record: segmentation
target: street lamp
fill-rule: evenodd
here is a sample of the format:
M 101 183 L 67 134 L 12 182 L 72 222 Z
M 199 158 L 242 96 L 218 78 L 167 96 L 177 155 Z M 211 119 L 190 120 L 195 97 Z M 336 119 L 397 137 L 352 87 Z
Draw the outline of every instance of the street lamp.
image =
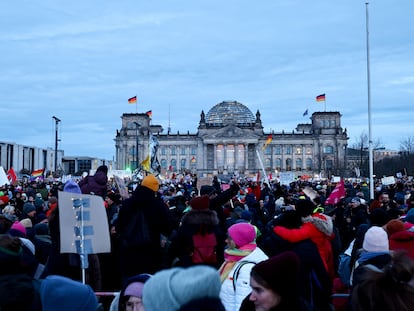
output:
M 57 159 L 58 143 L 59 139 L 58 138 L 58 123 L 62 121 L 61 120 L 55 116 L 52 116 L 52 117 L 55 121 L 55 147 L 54 168 L 55 174 L 57 171 Z
M 135 162 L 136 164 L 135 169 L 138 169 L 139 158 L 138 153 L 138 130 L 141 125 L 142 124 L 138 124 L 140 123 L 134 121 L 133 123 L 134 123 L 136 127 L 135 126 L 136 136 L 136 145 L 135 158 Z

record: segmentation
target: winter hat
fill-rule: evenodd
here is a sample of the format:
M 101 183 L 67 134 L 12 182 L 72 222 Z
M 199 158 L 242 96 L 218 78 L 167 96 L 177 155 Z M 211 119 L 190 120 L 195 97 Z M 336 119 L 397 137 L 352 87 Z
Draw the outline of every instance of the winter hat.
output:
M 359 197 L 355 197 L 351 199 L 350 203 L 355 204 L 358 206 L 361 204 L 361 199 Z
M 48 203 L 51 204 L 56 204 L 58 201 L 56 197 L 55 196 L 51 196 L 50 198 L 49 196 Z
M 291 251 L 287 251 L 256 264 L 252 269 L 252 275 L 257 274 L 269 285 L 271 289 L 283 297 L 288 293 L 296 290 L 298 286 L 298 279 L 300 268 L 300 261 L 298 255 Z
M 201 195 L 203 196 L 194 197 L 190 202 L 191 207 L 195 210 L 208 210 L 209 208 L 209 196 L 207 195 Z
M 405 217 L 405 222 L 410 222 L 408 223 L 414 224 L 414 208 L 411 208 L 408 212 Z
M 397 232 L 404 231 L 405 229 L 404 223 L 401 220 L 397 219 L 392 219 L 386 224 L 385 229 L 389 237 L 390 236 Z
M 16 236 L 22 236 L 19 233 L 23 234 L 23 236 L 26 236 L 27 233 L 26 228 L 21 222 L 17 221 L 15 221 L 11 227 L 9 231 L 13 231 L 9 233 L 11 233 L 11 235 Z M 13 234 L 13 233 L 17 233 L 18 234 Z
M 42 194 L 40 193 L 36 193 L 36 197 L 38 198 L 42 198 Z
M 40 287 L 40 294 L 43 311 L 50 311 L 58 309 L 62 311 L 70 311 L 74 310 L 81 311 L 96 311 L 98 305 L 96 295 L 89 285 L 86 285 L 62 276 L 54 275 L 50 275 L 43 280 Z
M 121 292 L 121 296 L 131 296 L 142 297 L 142 293 L 143 285 L 142 287 L 136 284 L 142 284 L 142 285 L 153 275 L 144 273 L 145 274 L 140 274 L 127 278 L 123 285 L 123 289 Z
M 75 182 L 71 180 L 70 180 L 68 181 L 67 181 L 64 187 L 63 191 L 66 192 L 73 193 L 82 194 L 81 190 L 78 184 Z
M 159 183 L 157 179 L 154 175 L 150 174 L 145 177 L 142 182 L 141 185 L 155 192 L 157 192 L 159 188 Z
M 24 218 L 26 219 L 23 219 L 19 222 L 26 228 L 32 228 L 33 224 L 32 226 L 32 221 L 28 218 Z
M 370 252 L 388 252 L 389 250 L 389 243 L 388 236 L 385 230 L 381 227 L 375 226 L 373 226 L 369 228 L 365 234 L 362 247 L 365 251 Z
M 256 231 L 254 226 L 246 222 L 244 223 L 237 223 L 233 225 L 228 228 L 228 233 L 231 238 L 235 243 L 237 248 L 239 248 L 245 245 L 255 242 L 256 235 Z
M 34 205 L 34 204 L 28 202 L 24 204 L 23 207 L 23 213 L 27 214 L 33 211 L 36 211 L 36 209 Z
M 183 306 L 194 300 L 206 297 L 219 298 L 221 283 L 218 271 L 212 267 L 204 265 L 197 265 L 187 268 L 183 268 L 179 267 L 162 270 L 158 272 L 145 283 L 143 294 L 143 303 L 146 311 L 155 311 L 162 310 L 177 311 Z

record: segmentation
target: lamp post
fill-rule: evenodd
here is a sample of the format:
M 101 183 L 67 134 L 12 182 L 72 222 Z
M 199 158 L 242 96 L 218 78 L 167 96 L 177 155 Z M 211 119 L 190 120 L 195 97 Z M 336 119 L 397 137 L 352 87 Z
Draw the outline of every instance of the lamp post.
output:
M 58 138 L 58 123 L 62 121 L 61 120 L 55 116 L 51 117 L 55 120 L 55 146 L 54 163 L 54 171 L 56 174 L 57 170 L 57 159 L 58 143 L 59 139 Z
M 134 123 L 136 127 L 135 126 L 136 136 L 136 143 L 135 158 L 135 162 L 136 164 L 135 169 L 138 169 L 139 158 L 138 151 L 138 130 L 141 125 L 137 122 L 132 122 Z

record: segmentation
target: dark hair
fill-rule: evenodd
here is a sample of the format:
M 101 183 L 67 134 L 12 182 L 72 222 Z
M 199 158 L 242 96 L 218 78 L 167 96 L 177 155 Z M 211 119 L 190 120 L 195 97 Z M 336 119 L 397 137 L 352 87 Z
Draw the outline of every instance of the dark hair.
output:
M 414 287 L 409 283 L 414 275 L 414 261 L 404 252 L 399 251 L 393 254 L 391 262 L 382 269 L 371 269 L 367 267 L 363 276 L 363 281 L 359 284 L 355 286 L 352 292 L 351 299 L 352 309 L 356 311 L 384 310 L 397 311 L 405 311 L 414 310 Z

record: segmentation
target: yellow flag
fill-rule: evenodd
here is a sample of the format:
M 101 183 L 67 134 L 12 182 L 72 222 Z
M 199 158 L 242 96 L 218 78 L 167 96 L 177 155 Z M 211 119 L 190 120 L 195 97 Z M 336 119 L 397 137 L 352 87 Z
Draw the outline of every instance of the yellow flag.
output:
M 144 170 L 149 172 L 150 170 L 150 156 L 148 155 L 145 160 L 142 161 L 141 164 L 142 165 Z

